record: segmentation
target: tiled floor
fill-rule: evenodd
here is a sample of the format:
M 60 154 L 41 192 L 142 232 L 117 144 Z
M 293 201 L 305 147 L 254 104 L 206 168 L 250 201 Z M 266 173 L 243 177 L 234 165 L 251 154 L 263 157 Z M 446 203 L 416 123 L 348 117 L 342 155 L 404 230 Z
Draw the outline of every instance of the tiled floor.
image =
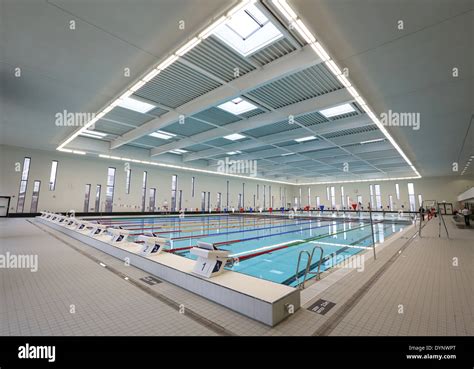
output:
M 378 252 L 377 261 L 367 258 L 364 272 L 352 271 L 326 289 L 315 293 L 307 293 L 306 304 L 291 317 L 273 328 L 268 327 L 166 282 L 151 286 L 140 281 L 147 273 L 46 227 L 34 225 L 23 219 L 8 219 L 0 221 L 0 255 L 8 252 L 39 255 L 39 270 L 35 274 L 25 270 L 0 269 L 0 335 L 243 335 L 310 335 L 319 334 L 342 335 L 473 335 L 473 262 L 474 230 L 455 230 L 453 225 L 447 222 L 453 240 L 437 239 L 438 223 L 431 222 L 424 228 L 422 239 L 416 238 L 408 246 L 404 246 L 414 229 Z M 320 298 L 335 302 L 336 306 L 324 316 L 311 312 L 305 308 Z M 452 257 L 458 257 L 458 267 L 452 264 Z M 76 313 L 70 313 L 71 304 L 75 305 Z M 107 268 L 100 267 L 99 261 L 106 264 Z M 129 281 L 122 279 L 127 274 Z

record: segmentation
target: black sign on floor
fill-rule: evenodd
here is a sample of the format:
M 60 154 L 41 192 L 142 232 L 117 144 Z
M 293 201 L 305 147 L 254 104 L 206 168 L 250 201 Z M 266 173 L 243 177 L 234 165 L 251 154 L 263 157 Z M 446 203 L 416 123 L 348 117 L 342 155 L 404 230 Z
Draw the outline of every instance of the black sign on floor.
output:
M 307 309 L 311 311 L 319 314 L 324 315 L 333 307 L 337 304 L 334 303 L 323 299 L 318 300 Z
M 150 285 L 154 285 L 162 282 L 158 279 L 152 276 L 148 276 L 146 277 L 140 278 L 140 280 Z

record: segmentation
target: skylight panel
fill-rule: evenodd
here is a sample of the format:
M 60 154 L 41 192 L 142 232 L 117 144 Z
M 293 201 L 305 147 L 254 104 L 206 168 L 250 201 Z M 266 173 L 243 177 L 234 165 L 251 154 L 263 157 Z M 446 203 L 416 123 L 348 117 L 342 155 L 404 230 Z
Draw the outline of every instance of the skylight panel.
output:
M 127 97 L 127 98 L 119 100 L 118 105 L 122 107 L 127 109 L 136 111 L 140 113 L 146 113 L 150 111 L 155 108 L 155 106 L 151 104 L 142 101 L 129 97 Z
M 82 136 L 94 138 L 101 139 L 108 135 L 105 133 L 89 130 L 85 129 L 87 130 L 83 130 L 80 134 Z
M 305 137 L 300 138 L 294 140 L 299 143 L 301 142 L 304 142 L 312 140 L 314 140 L 317 138 L 314 136 L 307 136 Z
M 240 98 L 237 98 L 222 104 L 217 107 L 221 109 L 231 113 L 235 115 L 243 114 L 244 113 L 259 108 L 247 101 Z
M 350 113 L 355 111 L 351 104 L 343 104 L 331 108 L 325 109 L 319 112 L 327 118 L 328 118 L 345 114 Z
M 253 53 L 271 43 L 283 37 L 283 35 L 277 28 L 256 6 L 252 4 L 234 14 L 230 19 L 220 26 L 214 31 L 214 35 L 245 57 Z
M 234 155 L 242 153 L 242 152 L 238 150 L 236 151 L 232 151 L 225 153 L 228 155 Z
M 173 149 L 175 150 L 170 150 L 169 153 L 177 154 L 180 155 L 184 153 L 187 153 L 188 151 L 181 149 Z
M 229 135 L 223 137 L 223 138 L 233 141 L 239 140 L 245 138 L 246 136 L 236 133 Z
M 164 131 L 159 130 L 155 132 L 154 132 L 148 135 L 157 138 L 166 140 L 171 139 L 171 138 L 176 136 L 177 135 L 168 132 L 164 132 Z

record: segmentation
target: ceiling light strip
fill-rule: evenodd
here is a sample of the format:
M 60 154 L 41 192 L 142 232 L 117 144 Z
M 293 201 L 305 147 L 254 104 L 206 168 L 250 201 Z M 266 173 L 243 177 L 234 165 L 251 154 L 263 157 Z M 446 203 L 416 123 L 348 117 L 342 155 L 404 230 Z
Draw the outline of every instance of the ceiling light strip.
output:
M 120 101 L 125 99 L 130 96 L 159 74 L 162 71 L 171 65 L 181 57 L 199 44 L 203 40 L 210 36 L 214 30 L 227 20 L 231 19 L 232 16 L 245 7 L 249 5 L 254 4 L 257 0 L 242 0 L 234 7 L 228 11 L 226 15 L 219 18 L 195 37 L 176 50 L 173 54 L 168 57 L 131 86 L 122 95 L 115 99 L 109 104 L 93 119 L 87 123 L 59 145 L 56 150 L 62 149 L 68 144 L 77 137 L 85 130 L 94 124 L 102 117 L 113 109 Z
M 371 119 L 387 138 L 407 163 L 416 174 L 419 177 L 412 177 L 415 178 L 421 178 L 421 176 L 410 160 L 381 123 L 352 84 L 342 72 L 335 62 L 331 59 L 329 55 L 323 47 L 316 39 L 316 38 L 306 26 L 287 2 L 286 0 L 272 0 L 272 2 L 288 22 L 291 28 L 295 29 L 298 33 L 312 48 L 325 64 L 346 88 L 349 92 L 360 105 Z M 337 183 L 345 183 L 343 182 L 334 182 Z

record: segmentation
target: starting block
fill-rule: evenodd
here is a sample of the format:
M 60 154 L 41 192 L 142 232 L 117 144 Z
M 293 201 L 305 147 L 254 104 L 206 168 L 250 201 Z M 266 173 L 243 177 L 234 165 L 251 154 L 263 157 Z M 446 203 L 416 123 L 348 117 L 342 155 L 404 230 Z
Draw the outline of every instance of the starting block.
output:
M 97 237 L 101 235 L 107 230 L 107 226 L 105 225 L 100 224 L 96 223 L 91 223 L 89 224 L 92 228 L 89 234 L 89 236 L 93 237 Z
M 108 242 L 112 244 L 126 242 L 127 238 L 131 231 L 119 228 L 107 228 L 107 232 L 112 235 L 112 239 Z
M 76 231 L 78 231 L 82 233 L 86 233 L 86 231 L 90 231 L 89 230 L 93 225 L 94 224 L 90 222 L 85 220 L 77 220 L 76 219 L 77 223 Z
M 164 246 L 169 246 L 169 242 L 166 238 L 144 235 L 139 235 L 136 240 L 144 242 L 142 249 L 138 253 L 143 256 L 148 256 L 152 254 L 160 254 L 163 250 Z
M 71 229 L 75 229 L 79 223 L 77 219 L 73 217 L 69 217 L 69 218 L 66 223 L 65 226 Z
M 224 271 L 224 267 L 229 258 L 229 251 L 221 251 L 216 248 L 213 244 L 198 241 L 198 247 L 194 247 L 190 250 L 191 254 L 196 255 L 198 258 L 194 267 L 193 273 L 209 278 L 220 274 Z

